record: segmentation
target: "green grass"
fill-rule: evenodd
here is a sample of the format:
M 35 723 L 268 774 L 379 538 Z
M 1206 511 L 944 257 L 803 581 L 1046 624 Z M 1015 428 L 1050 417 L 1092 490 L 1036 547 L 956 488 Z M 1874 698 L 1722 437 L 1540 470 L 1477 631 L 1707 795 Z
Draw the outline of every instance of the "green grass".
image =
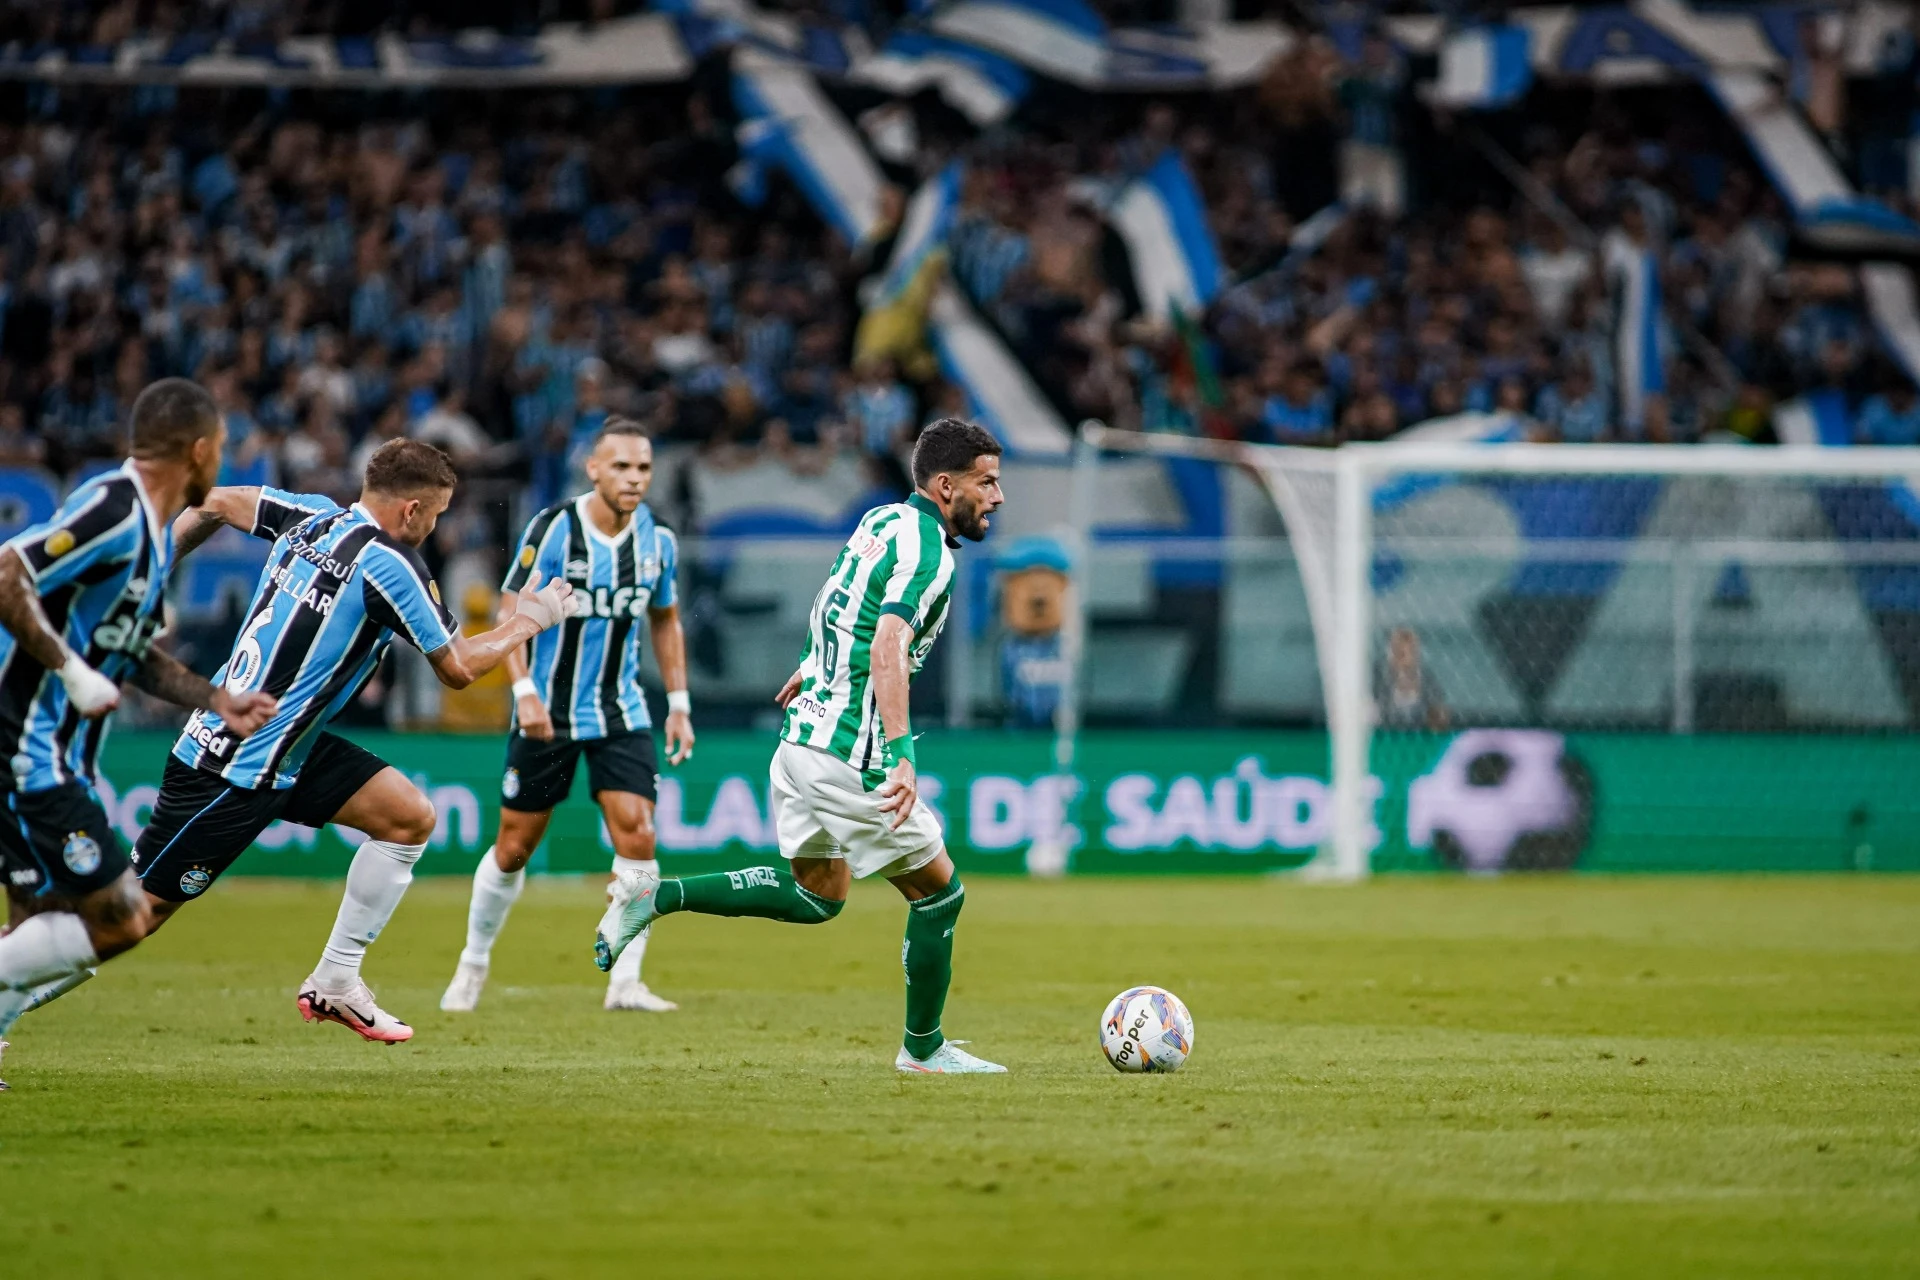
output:
M 682 917 L 657 929 L 648 977 L 685 1007 L 670 1017 L 602 1014 L 588 948 L 598 894 L 578 880 L 536 885 L 515 909 L 480 1013 L 457 1019 L 434 1008 L 460 942 L 466 884 L 417 883 L 369 966 L 382 998 L 419 1028 L 414 1044 L 389 1050 L 298 1021 L 290 999 L 331 921 L 336 885 L 232 881 L 85 990 L 16 1026 L 0 1106 L 0 1274 L 11 1277 L 872 1275 L 1731 1276 L 1920 1276 L 1920 879 L 1391 879 L 1352 889 L 1245 880 L 1108 880 L 1039 884 L 981 878 L 971 883 L 947 1027 L 1014 1071 L 999 1079 L 897 1079 L 890 1068 L 900 1014 L 897 901 L 864 885 L 837 923 L 817 929 Z M 1174 1077 L 1118 1077 L 1098 1054 L 1094 1022 L 1113 992 L 1156 981 L 1185 996 L 1197 1019 L 1196 1056 Z

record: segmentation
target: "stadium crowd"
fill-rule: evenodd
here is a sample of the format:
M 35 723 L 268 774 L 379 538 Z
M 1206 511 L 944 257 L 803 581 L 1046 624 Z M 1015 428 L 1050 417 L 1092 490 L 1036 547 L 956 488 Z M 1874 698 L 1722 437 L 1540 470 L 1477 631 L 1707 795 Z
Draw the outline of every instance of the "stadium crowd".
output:
M 566 487 L 578 445 L 612 412 L 703 450 L 711 463 L 772 454 L 803 470 L 831 450 L 865 451 L 883 483 L 919 421 L 966 403 L 930 360 L 857 359 L 860 287 L 887 247 L 841 245 L 790 187 L 757 210 L 740 205 L 724 179 L 738 153 L 712 84 L 687 88 L 534 95 L 413 95 L 405 112 L 378 96 L 10 86 L 0 128 L 0 461 L 72 472 L 116 453 L 123 410 L 145 382 L 170 373 L 200 378 L 228 411 L 233 475 L 345 495 L 373 446 L 404 433 L 442 444 L 487 493 L 550 501 Z M 1325 40 L 1304 41 L 1247 94 L 1033 109 L 1020 129 L 923 131 L 919 152 L 889 174 L 905 189 L 955 154 L 969 163 L 948 261 L 952 276 L 1023 357 L 1065 417 L 1295 443 L 1381 438 L 1421 420 L 1467 410 L 1510 410 L 1548 440 L 1768 438 L 1773 405 L 1810 387 L 1843 389 L 1864 439 L 1920 441 L 1920 404 L 1881 354 L 1848 269 L 1786 263 L 1787 216 L 1730 134 L 1707 113 L 1568 90 L 1541 91 L 1504 138 L 1527 168 L 1526 192 L 1490 168 L 1476 127 L 1431 113 L 1413 99 L 1399 54 L 1372 38 L 1349 58 Z M 1178 150 L 1203 191 L 1232 286 L 1194 323 L 1144 324 L 1115 238 L 1084 195 L 1086 179 L 1134 172 L 1170 147 Z M 1610 346 L 1614 310 L 1607 244 L 1624 237 L 1658 259 L 1665 392 L 1626 416 Z M 503 546 L 508 501 L 462 536 Z M 1341 199 L 1344 217 L 1313 217 Z

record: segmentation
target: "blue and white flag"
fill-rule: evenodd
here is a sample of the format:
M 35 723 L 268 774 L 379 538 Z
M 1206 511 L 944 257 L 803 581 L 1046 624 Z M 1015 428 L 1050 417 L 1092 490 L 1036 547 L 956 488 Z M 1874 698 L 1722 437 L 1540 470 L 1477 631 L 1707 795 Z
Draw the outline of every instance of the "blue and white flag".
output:
M 1621 426 L 1636 436 L 1644 428 L 1646 398 L 1665 392 L 1664 364 L 1661 337 L 1661 297 L 1658 255 L 1649 247 L 1636 244 L 1622 232 L 1613 232 L 1603 247 L 1604 268 L 1614 297 L 1613 338 L 1615 388 L 1621 408 Z
M 1157 322 L 1170 322 L 1175 309 L 1191 315 L 1204 310 L 1221 291 L 1225 275 L 1200 194 L 1177 153 L 1169 150 L 1149 170 L 1111 190 L 1089 183 L 1079 185 L 1080 194 L 1092 197 L 1125 243 L 1143 313 Z
M 903 30 L 891 38 L 877 53 L 856 63 L 849 78 L 899 96 L 908 96 L 930 87 L 937 89 L 943 100 L 977 127 L 986 127 L 1004 120 L 1029 94 L 1032 76 L 1017 62 L 980 47 L 922 31 Z
M 864 243 L 878 225 L 883 178 L 855 130 L 825 95 L 809 69 L 757 50 L 742 48 L 733 54 L 732 92 L 742 124 L 741 140 L 749 163 L 786 171 L 821 217 L 852 247 Z M 752 189 L 752 174 L 749 170 L 735 186 Z
M 946 282 L 936 292 L 929 317 L 932 342 L 944 375 L 966 393 L 970 414 L 985 425 L 1014 453 L 1064 456 L 1069 450 L 1072 437 L 1067 425 L 996 331 L 984 322 L 955 287 Z
M 934 11 L 930 25 L 937 34 L 1003 54 L 1054 78 L 1085 87 L 1100 87 L 1107 79 L 1111 54 L 1106 22 L 1082 0 L 957 0 Z
M 1507 106 L 1526 94 L 1532 83 L 1531 34 L 1526 26 L 1490 25 L 1468 29 L 1449 36 L 1439 51 L 1439 75 L 1428 98 L 1434 106 L 1459 109 L 1487 109 Z
M 898 299 L 921 269 L 932 252 L 945 246 L 959 207 L 964 168 L 961 162 L 955 161 L 921 185 L 906 206 L 888 264 L 868 308 L 889 304 Z

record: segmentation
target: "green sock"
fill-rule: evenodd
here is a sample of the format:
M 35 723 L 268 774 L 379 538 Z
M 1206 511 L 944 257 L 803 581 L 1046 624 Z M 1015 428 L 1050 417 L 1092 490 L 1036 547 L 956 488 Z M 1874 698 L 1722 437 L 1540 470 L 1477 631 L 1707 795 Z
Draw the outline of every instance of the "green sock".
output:
M 941 1021 L 952 974 L 953 930 L 964 901 L 964 888 L 956 877 L 940 892 L 910 904 L 902 955 L 906 984 L 906 1016 L 905 1047 L 913 1057 L 924 1060 L 944 1044 Z
M 845 903 L 815 895 L 797 883 L 787 871 L 769 865 L 727 872 L 663 879 L 656 894 L 656 910 L 660 915 L 683 911 L 730 917 L 759 917 L 799 924 L 817 924 L 836 917 Z

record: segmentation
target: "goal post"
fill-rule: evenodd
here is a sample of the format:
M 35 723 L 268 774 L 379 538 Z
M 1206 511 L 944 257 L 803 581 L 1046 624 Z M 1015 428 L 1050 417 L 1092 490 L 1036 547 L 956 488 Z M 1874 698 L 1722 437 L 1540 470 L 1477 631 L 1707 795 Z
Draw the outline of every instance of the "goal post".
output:
M 1317 878 L 1357 879 L 1371 872 L 1377 850 L 1402 860 L 1412 851 L 1470 870 L 1568 864 L 1554 834 L 1576 820 L 1591 824 L 1592 784 L 1564 746 L 1564 734 L 1857 734 L 1911 731 L 1920 694 L 1920 454 L 1900 449 L 1736 446 L 1574 446 L 1408 439 L 1319 450 L 1120 431 L 1086 423 L 1075 459 L 1070 517 L 1077 604 L 1068 646 L 1077 691 L 1097 661 L 1084 613 L 1098 538 L 1101 460 L 1127 456 L 1200 460 L 1254 477 L 1277 511 L 1311 629 L 1328 749 L 1329 815 L 1318 855 L 1303 870 Z M 1071 774 L 1081 703 L 1072 695 L 1057 726 L 1056 766 Z M 1507 810 L 1477 819 L 1462 807 L 1504 789 Z

